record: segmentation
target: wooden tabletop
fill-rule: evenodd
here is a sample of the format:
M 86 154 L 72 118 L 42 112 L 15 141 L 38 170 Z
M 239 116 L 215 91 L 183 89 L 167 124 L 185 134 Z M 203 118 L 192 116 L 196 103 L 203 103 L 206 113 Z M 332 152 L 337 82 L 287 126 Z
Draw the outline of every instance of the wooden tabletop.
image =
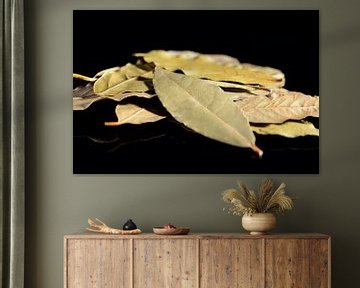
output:
M 219 238 L 226 239 L 239 239 L 243 238 L 262 239 L 272 239 L 270 238 L 279 239 L 328 239 L 331 237 L 329 235 L 318 233 L 288 233 L 284 234 L 276 233 L 272 233 L 264 235 L 252 235 L 245 233 L 190 233 L 186 235 L 159 235 L 152 233 L 144 233 L 136 235 L 114 235 L 98 233 L 85 232 L 83 233 L 76 233 L 63 236 L 66 239 L 131 239 L 165 239 L 173 238 L 180 239 L 178 238 L 187 239 Z

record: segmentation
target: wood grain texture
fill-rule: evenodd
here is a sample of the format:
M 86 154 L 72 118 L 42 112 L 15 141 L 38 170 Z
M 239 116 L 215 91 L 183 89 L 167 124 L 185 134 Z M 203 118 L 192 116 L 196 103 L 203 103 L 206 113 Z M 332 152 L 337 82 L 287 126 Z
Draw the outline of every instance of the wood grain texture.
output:
M 127 288 L 131 287 L 131 273 L 130 240 L 71 240 L 67 239 L 67 270 L 65 282 L 65 288 L 71 288 Z
M 264 264 L 263 259 L 263 248 L 261 239 L 205 239 L 201 241 L 200 248 L 200 287 L 225 288 L 234 288 L 238 287 L 255 288 L 260 288 L 264 286 L 264 281 L 262 273 Z
M 314 239 L 310 241 L 310 288 L 329 288 L 328 283 L 332 282 L 329 280 L 330 275 L 330 264 L 331 266 L 330 260 L 329 241 L 322 239 Z
M 268 288 L 272 287 L 277 288 L 300 288 L 309 287 L 310 279 L 309 271 L 310 269 L 310 261 L 309 240 L 303 239 L 290 239 L 286 240 L 282 239 L 277 240 L 271 239 L 266 239 L 266 256 L 265 254 L 266 261 L 265 265 L 266 269 L 266 287 Z
M 211 238 L 218 239 L 315 239 L 327 239 L 331 238 L 328 235 L 316 233 L 303 233 L 275 234 L 275 233 L 263 235 L 251 235 L 248 233 L 190 233 L 187 235 L 170 235 L 171 239 L 207 239 Z M 137 235 L 116 235 L 97 233 L 85 232 L 83 233 L 66 235 L 64 239 L 129 239 L 169 239 L 169 236 L 165 235 L 157 235 L 153 233 L 144 233 Z
M 134 275 L 134 288 L 154 288 L 156 287 L 179 288 L 185 287 L 188 288 L 197 288 L 197 241 L 192 239 L 175 239 L 169 238 L 167 239 L 160 239 L 138 240 L 134 240 L 134 271 L 137 271 Z
M 175 235 L 156 235 L 152 234 L 130 235 L 77 234 L 64 236 L 64 288 L 124 288 L 166 288 L 171 287 L 192 288 L 237 288 L 289 288 L 331 288 L 331 240 L 329 236 L 321 234 L 276 234 L 251 236 L 247 234 L 225 234 L 204 233 L 179 236 Z

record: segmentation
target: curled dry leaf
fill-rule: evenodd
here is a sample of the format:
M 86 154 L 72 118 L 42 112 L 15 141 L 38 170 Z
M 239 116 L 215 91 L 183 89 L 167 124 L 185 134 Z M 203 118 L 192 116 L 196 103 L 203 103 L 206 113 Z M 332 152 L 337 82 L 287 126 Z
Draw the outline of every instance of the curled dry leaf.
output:
M 73 97 L 85 97 L 90 96 L 95 93 L 93 93 L 93 87 L 92 83 L 85 84 L 87 85 L 85 86 L 79 86 L 74 89 L 73 90 Z
M 230 81 L 245 84 L 256 84 L 270 88 L 282 87 L 285 82 L 284 74 L 279 70 L 273 68 L 257 66 L 249 64 L 239 64 L 233 63 L 230 65 L 221 64 L 217 61 L 209 60 L 209 56 L 200 54 L 193 52 L 195 56 L 191 57 L 185 56 L 181 54 L 174 54 L 168 51 L 160 50 L 154 50 L 147 53 L 136 53 L 135 56 L 141 57 L 148 63 L 152 62 L 157 66 L 164 68 L 171 71 L 182 70 L 186 75 L 218 81 Z
M 85 80 L 89 82 L 95 82 L 93 83 L 89 83 L 84 87 L 78 87 L 73 90 L 73 110 L 86 110 L 92 103 L 105 99 L 111 99 L 116 101 L 120 101 L 126 98 L 134 96 L 145 98 L 151 98 L 155 95 L 150 91 L 152 88 L 152 84 L 151 79 L 153 75 L 153 72 L 129 63 L 122 67 L 115 67 L 104 70 L 96 74 L 94 78 L 92 78 L 78 74 L 73 74 L 73 78 Z
M 118 67 L 114 67 L 103 70 L 97 73 L 97 74 L 93 77 L 97 79 L 99 78 L 106 73 L 113 71 L 117 71 L 122 67 L 116 66 Z
M 111 70 L 107 72 L 104 73 L 94 84 L 94 93 L 99 94 L 103 92 L 117 84 L 121 83 L 127 80 L 126 74 L 122 73 L 122 72 L 120 68 L 116 69 L 118 70 Z
M 156 67 L 154 77 L 154 88 L 161 102 L 171 115 L 177 120 L 193 130 L 207 137 L 229 144 L 241 147 L 247 147 L 252 149 L 261 156 L 262 152 L 255 144 L 255 137 L 251 129 L 248 121 L 234 102 L 229 99 L 219 87 L 193 77 L 175 73 Z
M 180 57 L 185 59 L 192 60 L 199 57 L 208 62 L 214 62 L 221 65 L 238 65 L 241 63 L 235 58 L 227 55 L 219 54 L 202 54 L 192 51 L 186 50 L 182 51 L 174 50 L 169 50 L 168 49 L 167 54 L 173 57 Z M 142 53 L 137 53 L 140 54 Z
M 309 96 L 299 92 L 293 92 L 282 89 L 273 93 L 271 97 L 260 96 L 256 97 L 244 98 L 236 102 L 239 108 L 241 108 L 248 120 L 253 123 L 281 123 L 287 120 L 299 120 L 309 116 L 315 117 L 319 117 L 319 96 Z
M 150 99 L 156 95 L 150 93 L 144 92 L 124 92 L 113 97 L 107 96 L 103 96 L 95 94 L 88 95 L 85 97 L 73 97 L 73 110 L 84 110 L 94 103 L 100 100 L 106 99 L 110 99 L 118 102 L 124 99 L 131 97 L 137 97 Z
M 94 94 L 93 89 L 93 84 L 91 83 L 86 84 L 88 85 L 81 87 L 83 86 L 76 87 L 73 91 L 73 110 L 84 110 L 90 106 L 93 103 L 104 98 L 98 95 Z
M 226 91 L 231 91 L 234 93 L 243 93 L 245 92 L 249 94 L 249 96 L 259 95 L 262 96 L 268 96 L 271 92 L 271 90 L 260 86 L 252 85 L 248 85 L 236 83 L 220 81 L 207 80 L 203 80 L 218 86 L 223 90 Z
M 203 54 L 195 53 L 199 55 L 199 57 L 202 57 L 207 60 L 205 61 L 214 62 L 221 65 L 235 65 L 233 66 L 240 65 L 240 64 L 239 60 L 233 57 L 227 55 L 219 54 Z
M 151 90 L 151 81 L 141 80 L 137 77 L 135 77 L 121 82 L 112 86 L 110 86 L 104 90 L 100 91 L 94 84 L 94 92 L 99 95 L 114 97 L 119 96 L 126 92 L 146 92 L 150 90 Z
M 73 110 L 84 110 L 94 103 L 100 100 L 106 99 L 110 99 L 118 102 L 129 97 L 138 97 L 145 98 L 149 99 L 155 96 L 153 93 L 143 92 L 126 92 L 120 93 L 114 96 L 106 96 L 95 94 L 93 91 L 93 85 L 90 83 L 83 87 L 78 87 L 73 90 Z
M 110 69 L 104 72 L 98 80 L 94 84 L 94 93 L 105 96 L 115 96 L 125 92 L 145 92 L 149 90 L 149 84 L 151 84 L 151 80 L 154 72 L 142 69 L 132 64 L 129 63 L 124 66 L 117 69 Z
M 102 77 L 106 78 L 105 79 L 104 84 L 110 84 L 111 86 L 116 84 L 118 83 L 117 79 L 124 79 L 124 80 L 143 75 L 147 72 L 151 70 L 145 68 L 144 65 L 135 65 L 131 63 L 128 63 L 123 66 L 119 67 L 114 67 L 100 71 L 94 77 L 94 79 L 99 79 Z
M 104 98 L 105 97 L 94 94 L 90 95 L 92 96 L 82 97 L 73 97 L 73 110 L 75 111 L 79 111 L 87 109 L 89 106 L 97 101 L 104 99 Z
M 319 136 L 319 131 L 311 122 L 303 121 L 299 122 L 293 121 L 289 121 L 279 124 L 270 124 L 263 126 L 257 126 L 251 123 L 251 127 L 253 131 L 259 134 L 266 135 L 270 134 L 275 135 L 279 135 L 284 137 L 293 138 L 303 136 Z
M 73 78 L 78 79 L 89 82 L 94 82 L 98 79 L 94 77 L 95 78 L 90 77 L 75 73 L 73 73 Z
M 118 126 L 124 124 L 140 124 L 158 121 L 166 117 L 152 112 L 144 108 L 138 106 L 134 104 L 126 104 L 124 105 L 117 105 L 115 110 L 118 120 L 119 121 L 113 122 L 105 122 L 106 127 L 107 126 Z

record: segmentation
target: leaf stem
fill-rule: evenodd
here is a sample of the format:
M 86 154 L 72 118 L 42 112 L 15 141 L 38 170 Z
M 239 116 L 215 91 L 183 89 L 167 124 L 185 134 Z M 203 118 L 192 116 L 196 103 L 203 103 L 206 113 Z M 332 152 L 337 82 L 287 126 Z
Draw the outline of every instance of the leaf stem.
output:
M 73 74 L 73 78 L 83 80 L 89 82 L 94 82 L 98 79 L 96 78 L 88 77 L 80 74 L 74 73 Z
M 122 122 L 116 121 L 112 122 L 105 122 L 104 125 L 107 126 L 118 126 L 122 124 Z
M 264 152 L 258 147 L 254 144 L 252 144 L 251 147 L 251 149 L 257 153 L 260 159 L 262 158 Z

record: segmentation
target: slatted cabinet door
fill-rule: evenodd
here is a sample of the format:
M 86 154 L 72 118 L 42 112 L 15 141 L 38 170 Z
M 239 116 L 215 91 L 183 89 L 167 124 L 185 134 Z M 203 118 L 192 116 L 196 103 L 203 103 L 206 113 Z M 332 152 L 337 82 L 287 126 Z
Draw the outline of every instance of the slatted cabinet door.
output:
M 266 287 L 287 288 L 287 287 L 298 288 L 305 288 L 309 282 L 309 247 L 307 239 L 266 239 Z
M 302 288 L 306 287 L 311 288 L 325 288 L 330 287 L 329 270 L 329 239 L 266 239 L 266 253 L 265 257 L 266 275 L 266 287 L 269 288 Z
M 207 288 L 207 287 L 216 288 L 259 288 L 264 286 L 264 280 L 263 243 L 261 239 L 223 239 L 205 239 L 201 240 L 200 251 L 200 287 Z
M 68 239 L 66 253 L 67 265 L 66 272 L 65 287 L 70 288 L 127 288 L 131 287 L 131 253 L 130 240 L 116 239 L 117 240 L 103 239 Z
M 327 288 L 331 288 L 330 237 L 322 234 L 276 234 L 252 236 L 248 234 L 216 234 L 216 233 L 163 236 L 145 233 L 138 235 L 110 235 L 88 234 L 66 235 L 65 239 L 64 288 L 71 288 Z
M 137 271 L 134 275 L 134 288 L 197 288 L 197 283 L 198 271 L 197 267 L 198 259 L 197 251 L 198 247 L 198 240 L 194 239 L 184 239 L 178 238 L 172 239 L 171 236 L 167 239 L 144 239 L 134 240 L 134 271 Z

